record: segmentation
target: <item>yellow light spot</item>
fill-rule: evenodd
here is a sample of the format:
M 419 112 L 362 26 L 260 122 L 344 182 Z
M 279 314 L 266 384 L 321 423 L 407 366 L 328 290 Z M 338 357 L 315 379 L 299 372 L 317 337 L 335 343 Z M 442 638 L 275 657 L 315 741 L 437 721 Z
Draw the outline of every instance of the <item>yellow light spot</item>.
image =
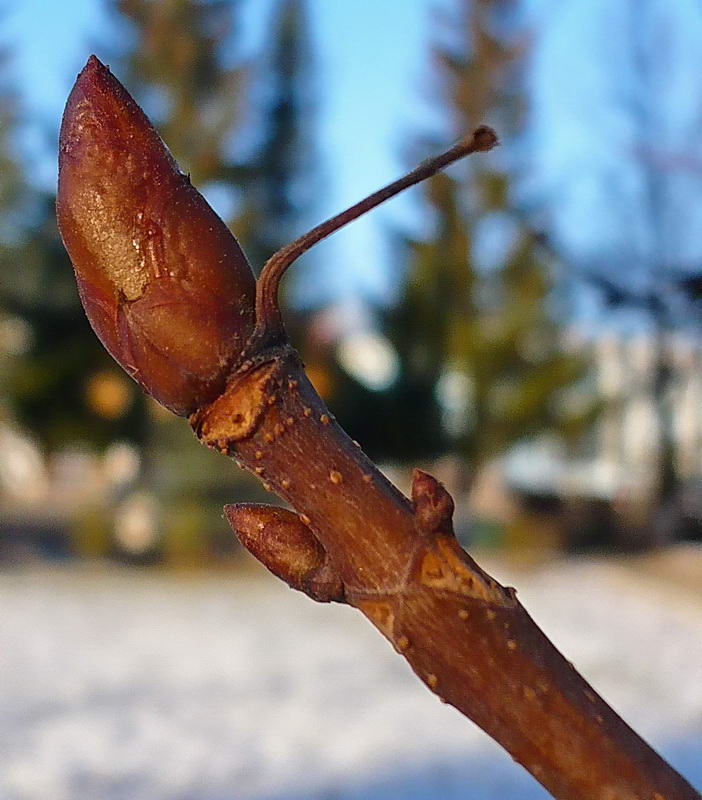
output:
M 117 419 L 127 411 L 132 401 L 131 386 L 119 375 L 109 371 L 102 371 L 95 374 L 88 380 L 85 391 L 87 405 L 93 412 L 107 419 Z
M 438 684 L 438 679 L 436 675 L 432 673 L 427 675 L 426 681 L 430 688 L 435 689 Z
M 466 620 L 469 616 L 469 612 L 465 609 L 460 609 L 458 612 L 458 617 L 462 620 Z
M 330 419 L 328 415 L 323 413 L 320 417 L 320 422 L 324 425 L 329 425 L 330 423 Z
M 341 473 L 333 469 L 329 474 L 329 478 L 332 483 L 339 485 L 343 480 Z

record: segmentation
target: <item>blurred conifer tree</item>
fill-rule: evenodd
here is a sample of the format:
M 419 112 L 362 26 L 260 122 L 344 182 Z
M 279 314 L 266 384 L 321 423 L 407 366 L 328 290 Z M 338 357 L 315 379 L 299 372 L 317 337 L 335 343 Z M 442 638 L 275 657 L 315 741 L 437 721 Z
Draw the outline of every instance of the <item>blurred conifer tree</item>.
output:
M 17 134 L 18 115 L 17 100 L 7 77 L 11 72 L 11 54 L 6 48 L 0 50 L 0 75 L 5 76 L 0 86 L 0 205 L 4 213 L 0 219 L 0 236 L 4 247 L 14 243 L 17 235 L 24 204 L 26 203 L 28 188 L 15 148 L 15 138 Z
M 193 184 L 204 189 L 220 183 L 229 192 L 236 191 L 249 174 L 248 167 L 237 158 L 235 145 L 237 134 L 241 131 L 246 107 L 247 68 L 238 54 L 238 17 L 242 4 L 239 0 L 110 0 L 109 5 L 118 16 L 117 21 L 127 22 L 127 47 L 115 55 L 124 68 L 119 70 L 123 81 L 143 107 L 178 162 L 190 174 Z
M 174 154 L 195 183 L 224 204 L 226 218 L 240 236 L 255 265 L 287 240 L 288 232 L 296 229 L 298 211 L 307 205 L 311 196 L 303 181 L 314 174 L 314 161 L 307 155 L 311 124 L 306 23 L 303 0 L 283 0 L 276 6 L 271 38 L 263 42 L 265 57 L 246 63 L 238 56 L 237 21 L 242 2 L 191 0 L 106 0 L 116 26 L 108 49 L 116 72 L 142 104 Z M 149 428 L 143 394 L 113 363 L 90 330 L 79 303 L 70 265 L 54 223 L 53 195 L 39 192 L 25 180 L 25 167 L 13 144 L 17 128 L 14 98 L 9 87 L 1 87 L 3 96 L 0 111 L 0 257 L 5 264 L 0 277 L 0 304 L 6 331 L 22 332 L 25 341 L 16 343 L 17 353 L 3 358 L 3 390 L 12 414 L 51 449 L 77 440 L 102 446 L 120 437 L 144 444 Z M 245 117 L 254 87 L 263 93 L 262 111 L 250 126 Z
M 308 201 L 304 181 L 314 175 L 314 162 L 307 156 L 312 120 L 308 98 L 309 87 L 307 29 L 303 0 L 280 0 L 273 6 L 273 15 L 259 53 L 244 59 L 241 55 L 239 21 L 244 2 L 235 0 L 111 0 L 119 21 L 126 21 L 128 48 L 117 55 L 127 84 L 144 107 L 183 169 L 189 172 L 193 183 L 210 199 L 240 241 L 255 271 L 291 235 L 297 235 L 298 214 Z M 221 527 L 221 504 L 232 501 L 232 482 L 237 478 L 229 463 L 203 448 L 193 451 L 190 431 L 171 416 L 158 415 L 159 424 L 152 426 L 150 440 L 151 470 L 147 462 L 144 481 L 154 488 L 168 510 L 163 545 L 165 553 L 202 551 L 202 537 L 212 536 L 211 547 L 227 550 L 232 548 L 232 536 Z M 253 480 L 243 475 L 242 494 L 262 500 L 267 496 Z M 195 507 L 206 515 L 185 531 L 180 524 Z
M 4 246 L 3 257 L 22 265 L 22 269 L 4 269 L 0 284 L 0 305 L 14 322 L 26 324 L 27 347 L 9 362 L 5 387 L 12 413 L 51 449 L 79 441 L 100 446 L 121 438 L 144 445 L 151 437 L 147 402 L 139 388 L 125 377 L 95 338 L 80 307 L 71 268 L 54 224 L 54 197 L 26 188 L 21 225 L 14 226 L 12 247 Z M 225 65 L 225 61 L 237 62 L 231 32 L 236 9 L 230 2 L 205 2 L 197 0 L 107 0 L 117 24 L 127 22 L 127 36 L 117 46 L 110 44 L 120 77 L 142 103 L 181 164 L 192 174 L 193 182 L 207 189 L 220 184 L 229 189 L 239 185 L 248 171 L 231 156 L 233 137 L 241 121 L 243 68 Z M 12 180 L 23 175 L 21 164 L 13 171 L 4 166 L 0 190 L 4 220 L 13 219 L 8 206 L 19 203 Z M 3 137 L 9 137 L 9 119 L 3 119 Z
M 385 316 L 385 330 L 400 359 L 399 380 L 380 396 L 357 386 L 349 393 L 350 378 L 339 382 L 335 407 L 352 432 L 377 456 L 413 461 L 452 452 L 463 457 L 472 476 L 483 464 L 519 441 L 547 430 L 560 434 L 580 432 L 591 419 L 592 406 L 585 412 L 565 402 L 569 392 L 586 374 L 584 361 L 564 351 L 563 332 L 554 315 L 550 261 L 509 193 L 509 177 L 498 164 L 506 153 L 477 156 L 424 184 L 424 202 L 432 224 L 427 238 L 406 238 L 401 246 L 406 254 L 407 273 L 397 303 Z M 515 4 L 490 0 L 457 3 L 456 16 L 446 21 L 452 43 L 434 48 L 433 56 L 454 139 L 483 123 L 493 124 L 509 145 L 520 127 L 519 68 L 521 64 L 520 44 L 510 42 L 508 21 Z
M 319 185 L 319 169 L 315 151 L 313 131 L 316 111 L 314 65 L 305 0 L 278 0 L 273 9 L 273 15 L 259 69 L 254 77 L 253 94 L 259 118 L 250 161 L 252 173 L 243 198 L 242 212 L 235 227 L 253 266 L 258 271 L 270 256 L 318 220 L 312 218 Z
M 311 157 L 310 53 L 303 0 L 279 0 L 260 57 L 246 61 L 241 56 L 238 22 L 243 0 L 105 0 L 113 21 L 110 41 L 100 51 L 142 105 L 179 162 L 238 234 L 255 268 L 299 229 L 301 209 L 308 210 L 316 162 Z M 189 430 L 156 410 L 139 388 L 117 367 L 93 334 L 79 303 L 71 266 L 56 230 L 53 193 L 39 192 L 25 180 L 25 165 L 13 147 L 17 124 L 10 90 L 0 86 L 0 370 L 2 397 L 10 415 L 40 438 L 49 451 L 77 443 L 102 447 L 118 439 L 136 442 L 145 458 L 135 484 L 156 492 L 177 519 L 188 502 L 203 510 L 208 519 L 193 528 L 194 537 L 219 531 L 222 502 L 231 499 L 231 466 L 204 449 L 193 451 Z M 163 519 L 167 550 L 170 523 Z M 231 547 L 230 533 L 222 546 Z
M 34 433 L 48 449 L 85 440 L 101 445 L 117 438 L 141 439 L 140 392 L 124 377 L 92 333 L 80 305 L 70 263 L 59 238 L 55 221 L 54 196 L 33 186 L 27 175 L 27 164 L 16 146 L 19 122 L 16 98 L 6 83 L 0 105 L 0 256 L 0 324 L 5 335 L 0 337 L 2 356 L 2 390 L 7 416 Z

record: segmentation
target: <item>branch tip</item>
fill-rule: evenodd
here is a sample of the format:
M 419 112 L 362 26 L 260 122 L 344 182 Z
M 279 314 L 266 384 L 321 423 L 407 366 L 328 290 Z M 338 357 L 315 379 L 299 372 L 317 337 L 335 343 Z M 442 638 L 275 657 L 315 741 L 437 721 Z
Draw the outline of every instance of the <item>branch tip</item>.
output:
M 482 125 L 473 131 L 469 138 L 469 142 L 470 152 L 485 152 L 492 149 L 499 144 L 499 139 L 494 129 L 486 125 Z

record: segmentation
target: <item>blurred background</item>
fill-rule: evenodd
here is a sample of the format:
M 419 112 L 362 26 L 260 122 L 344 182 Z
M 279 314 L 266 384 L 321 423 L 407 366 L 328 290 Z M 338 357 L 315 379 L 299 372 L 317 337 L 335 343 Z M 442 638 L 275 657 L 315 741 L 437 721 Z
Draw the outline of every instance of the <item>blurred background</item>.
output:
M 90 52 L 96 52 L 143 105 L 181 165 L 237 235 L 256 270 L 283 244 L 485 122 L 499 131 L 502 147 L 451 168 L 320 244 L 293 268 L 285 286 L 286 320 L 313 382 L 347 431 L 405 492 L 414 466 L 426 468 L 446 484 L 456 500 L 456 533 L 501 579 L 516 583 L 527 606 L 587 677 L 692 779 L 702 783 L 702 77 L 702 4 L 697 0 L 397 0 L 338 3 L 310 0 L 5 0 L 0 9 L 0 720 L 0 798 L 269 798 L 458 798 L 470 780 L 477 798 L 546 795 L 481 734 L 430 697 L 381 641 L 346 609 L 318 608 L 269 581 L 238 547 L 221 514 L 224 502 L 275 501 L 257 482 L 196 442 L 187 424 L 159 408 L 113 363 L 87 325 L 55 223 L 56 140 L 65 97 Z

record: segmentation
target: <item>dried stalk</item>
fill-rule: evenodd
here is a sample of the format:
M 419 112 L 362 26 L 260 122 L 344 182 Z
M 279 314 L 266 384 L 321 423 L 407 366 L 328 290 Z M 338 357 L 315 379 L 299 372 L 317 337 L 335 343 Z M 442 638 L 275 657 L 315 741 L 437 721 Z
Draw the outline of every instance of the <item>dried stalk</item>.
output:
M 67 105 L 62 129 L 58 213 L 62 235 L 72 258 L 86 311 L 106 347 L 144 387 L 172 410 L 187 416 L 198 437 L 209 446 L 234 458 L 298 512 L 258 505 L 230 505 L 225 512 L 244 545 L 274 573 L 315 600 L 345 602 L 359 609 L 407 660 L 429 689 L 477 723 L 556 797 L 571 800 L 700 800 L 693 788 L 628 727 L 552 645 L 516 599 L 516 591 L 493 580 L 459 547 L 452 529 L 453 501 L 441 485 L 426 473 L 415 471 L 411 502 L 389 482 L 338 425 L 306 377 L 302 363 L 286 337 L 278 310 L 277 287 L 284 270 L 310 245 L 383 200 L 465 154 L 494 146 L 497 137 L 484 127 L 453 149 L 305 235 L 269 260 L 257 284 L 254 321 L 254 284 L 242 253 L 211 210 L 177 168 L 140 109 L 106 68 L 93 57 L 78 79 Z

